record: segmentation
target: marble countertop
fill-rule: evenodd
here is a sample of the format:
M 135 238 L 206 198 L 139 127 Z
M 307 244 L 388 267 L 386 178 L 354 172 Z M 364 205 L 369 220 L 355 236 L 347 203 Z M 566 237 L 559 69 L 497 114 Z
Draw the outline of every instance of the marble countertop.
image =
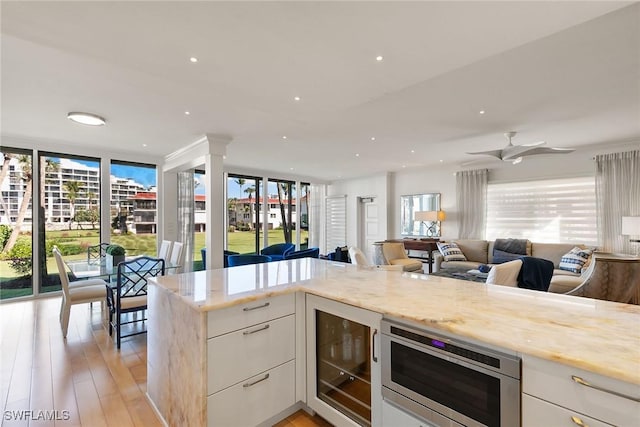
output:
M 381 313 L 386 316 L 409 321 L 507 349 L 562 363 L 640 385 L 640 306 L 492 285 L 426 275 L 357 267 L 352 265 L 308 258 L 300 259 L 158 277 L 151 282 L 169 291 L 196 310 L 208 311 L 284 293 L 302 291 Z

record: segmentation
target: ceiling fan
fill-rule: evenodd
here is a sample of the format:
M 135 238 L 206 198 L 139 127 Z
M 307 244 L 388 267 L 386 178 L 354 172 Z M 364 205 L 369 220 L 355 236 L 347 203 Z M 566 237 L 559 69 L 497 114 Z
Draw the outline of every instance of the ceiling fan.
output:
M 533 155 L 546 154 L 566 154 L 575 151 L 574 149 L 549 147 L 539 147 L 545 143 L 545 141 L 540 141 L 535 143 L 519 145 L 512 145 L 512 138 L 518 133 L 514 131 L 510 131 L 503 135 L 508 139 L 508 144 L 505 148 L 498 150 L 493 150 L 477 152 L 471 152 L 465 154 L 480 155 L 486 155 L 493 156 L 504 161 L 510 161 L 514 164 L 520 163 L 524 157 Z

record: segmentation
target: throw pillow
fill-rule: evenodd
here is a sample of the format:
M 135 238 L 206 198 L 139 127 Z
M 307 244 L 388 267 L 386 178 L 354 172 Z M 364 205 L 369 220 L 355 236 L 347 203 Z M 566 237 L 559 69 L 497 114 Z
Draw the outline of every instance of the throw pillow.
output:
M 563 255 L 559 264 L 559 269 L 569 271 L 575 273 L 580 273 L 583 267 L 587 262 L 593 251 L 589 249 L 582 249 L 578 247 L 574 247 L 571 251 L 564 255 Z
M 466 261 L 467 259 L 464 254 L 460 249 L 457 244 L 452 242 L 448 243 L 440 242 L 436 242 L 439 250 L 443 256 L 445 261 Z
M 524 254 L 520 254 L 512 253 L 500 250 L 494 249 L 493 254 L 493 264 L 500 264 L 511 261 L 521 258 Z

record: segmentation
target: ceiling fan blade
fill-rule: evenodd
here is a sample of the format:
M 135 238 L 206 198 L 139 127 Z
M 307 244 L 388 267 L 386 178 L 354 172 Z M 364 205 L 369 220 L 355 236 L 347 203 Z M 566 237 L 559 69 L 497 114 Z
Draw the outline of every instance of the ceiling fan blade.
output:
M 576 150 L 574 149 L 565 148 L 543 147 L 535 147 L 533 148 L 529 148 L 525 150 L 519 152 L 519 154 L 515 155 L 510 154 L 509 156 L 504 158 L 504 160 L 513 160 L 514 158 L 534 155 L 549 154 L 567 154 Z
M 468 152 L 465 154 L 476 155 L 487 155 L 495 157 L 502 160 L 503 159 L 502 154 L 503 154 L 503 150 L 488 150 L 490 151 L 472 152 Z
M 544 144 L 547 142 L 543 140 L 544 141 L 540 141 L 527 144 L 522 144 L 522 146 L 531 147 L 539 146 Z

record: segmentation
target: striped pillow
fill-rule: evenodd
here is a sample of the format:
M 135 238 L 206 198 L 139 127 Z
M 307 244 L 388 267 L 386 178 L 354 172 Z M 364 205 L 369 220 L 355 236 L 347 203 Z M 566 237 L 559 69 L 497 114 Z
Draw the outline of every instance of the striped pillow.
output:
M 439 250 L 443 256 L 445 261 L 465 261 L 467 260 L 465 256 L 457 244 L 452 242 L 448 243 L 440 242 L 436 242 Z
M 569 271 L 575 273 L 580 273 L 583 267 L 587 262 L 593 251 L 589 249 L 582 249 L 578 247 L 574 247 L 571 251 L 564 255 L 563 255 L 559 264 L 559 269 Z

